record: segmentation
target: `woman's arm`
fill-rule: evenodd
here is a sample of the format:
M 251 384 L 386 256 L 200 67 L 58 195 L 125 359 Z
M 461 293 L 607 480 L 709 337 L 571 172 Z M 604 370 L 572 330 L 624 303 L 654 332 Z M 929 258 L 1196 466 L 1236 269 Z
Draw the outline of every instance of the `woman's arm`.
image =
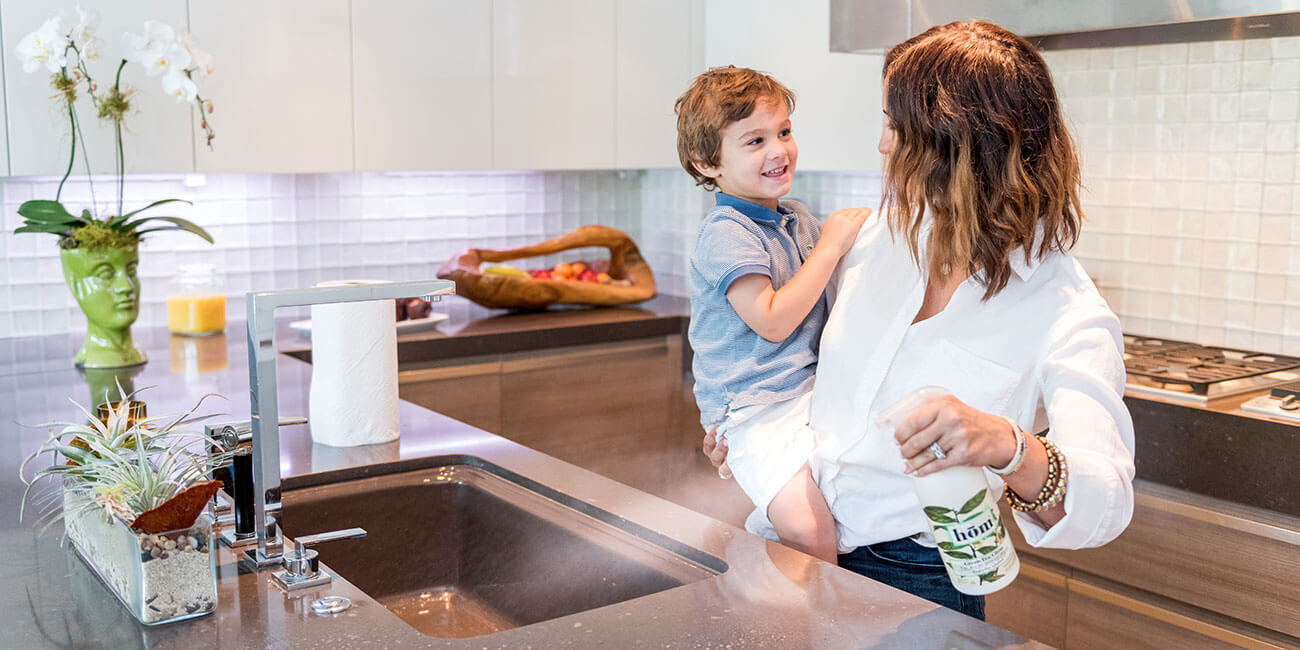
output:
M 1037 375 L 1050 426 L 1048 437 L 1063 453 L 1069 475 L 1064 500 L 1052 508 L 1034 513 L 1015 513 L 1029 544 L 1062 548 L 1081 548 L 1102 545 L 1119 535 L 1131 519 L 1133 507 L 1133 433 L 1131 419 L 1123 402 L 1124 371 L 1118 322 L 1111 313 L 1098 311 L 1094 316 L 1077 318 L 1064 334 L 1049 338 Z M 905 459 L 905 472 L 922 475 L 961 465 L 1006 467 L 1015 451 L 1014 433 L 1009 423 L 999 416 L 983 413 L 948 395 L 928 402 L 895 429 L 895 438 Z M 1018 494 L 1032 501 L 1046 482 L 1048 462 L 1045 446 L 1033 435 L 1027 442 L 1026 458 L 1021 468 L 1003 479 Z M 936 441 L 945 454 L 939 461 L 928 447 Z
M 1048 529 L 1017 513 L 1024 535 L 1031 545 L 1058 548 L 1083 548 L 1099 546 L 1116 538 L 1127 526 L 1133 514 L 1134 434 L 1131 417 L 1123 400 L 1125 377 L 1122 336 L 1117 318 L 1108 309 L 1100 308 L 1092 315 L 1078 318 L 1049 344 L 1040 367 L 1039 378 L 1050 429 L 1048 436 L 1064 454 L 1069 468 L 1069 483 L 1064 502 L 1066 517 Z

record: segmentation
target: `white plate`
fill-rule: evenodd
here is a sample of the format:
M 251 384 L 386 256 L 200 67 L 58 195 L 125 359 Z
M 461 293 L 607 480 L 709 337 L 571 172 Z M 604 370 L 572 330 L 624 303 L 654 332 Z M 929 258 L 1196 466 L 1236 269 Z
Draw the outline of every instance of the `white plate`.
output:
M 450 315 L 443 313 L 431 312 L 426 318 L 397 321 L 396 328 L 398 334 L 416 332 L 431 329 L 439 323 L 448 319 Z M 311 319 L 290 322 L 288 326 L 292 330 L 306 336 L 310 336 L 311 330 Z

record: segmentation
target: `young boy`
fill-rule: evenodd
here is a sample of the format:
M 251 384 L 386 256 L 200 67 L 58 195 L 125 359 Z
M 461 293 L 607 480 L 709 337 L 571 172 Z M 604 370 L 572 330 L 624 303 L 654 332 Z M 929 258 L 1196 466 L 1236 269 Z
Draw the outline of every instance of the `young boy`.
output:
M 829 307 L 824 292 L 834 268 L 853 243 L 870 210 L 843 210 L 831 215 L 822 227 L 800 202 L 778 200 L 789 191 L 798 155 L 788 116 L 795 106 L 792 92 L 770 76 L 745 68 L 725 67 L 706 70 L 676 102 L 679 156 L 684 169 L 705 189 L 718 189 L 716 205 L 703 220 L 690 263 L 691 315 L 689 337 L 694 353 L 695 394 L 705 429 L 715 428 L 729 446 L 728 463 L 740 486 L 771 523 L 782 543 L 832 563 L 838 561 L 834 522 L 808 465 L 815 433 L 807 426 L 818 344 Z M 746 527 L 759 534 L 765 526 L 762 519 L 752 515 Z

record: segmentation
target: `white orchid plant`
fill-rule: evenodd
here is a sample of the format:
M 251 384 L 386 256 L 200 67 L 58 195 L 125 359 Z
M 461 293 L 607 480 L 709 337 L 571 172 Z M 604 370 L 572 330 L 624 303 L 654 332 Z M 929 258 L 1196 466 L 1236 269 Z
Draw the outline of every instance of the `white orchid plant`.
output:
M 209 76 L 214 70 L 211 55 L 200 49 L 192 35 L 156 21 L 145 21 L 143 33 L 125 33 L 122 38 L 123 55 L 110 88 L 102 89 L 87 66 L 101 58 L 102 42 L 97 33 L 100 18 L 98 12 L 78 7 L 75 20 L 63 11 L 46 21 L 40 28 L 21 39 L 15 51 L 27 74 L 43 70 L 50 74 L 54 97 L 68 115 L 71 142 L 69 160 L 54 199 L 25 201 L 17 211 L 26 221 L 15 232 L 36 232 L 57 234 L 62 248 L 134 246 L 143 234 L 163 230 L 184 230 L 213 242 L 207 231 L 185 219 L 169 216 L 134 217 L 139 213 L 165 203 L 186 202 L 180 199 L 165 199 L 128 213 L 123 212 L 124 171 L 123 122 L 133 107 L 134 90 L 121 84 L 122 70 L 130 63 L 140 64 L 149 76 L 161 78 L 162 89 L 181 103 L 193 104 L 198 110 L 200 128 L 204 131 L 209 149 L 215 136 L 210 118 L 214 105 L 200 95 L 195 79 Z M 115 133 L 117 189 L 117 213 L 101 218 L 87 209 L 75 216 L 60 203 L 62 190 L 76 163 L 79 141 L 88 178 L 92 172 L 85 151 L 83 128 L 74 107 L 82 93 L 90 97 L 98 118 L 112 124 Z M 150 221 L 162 221 L 147 228 L 139 227 Z

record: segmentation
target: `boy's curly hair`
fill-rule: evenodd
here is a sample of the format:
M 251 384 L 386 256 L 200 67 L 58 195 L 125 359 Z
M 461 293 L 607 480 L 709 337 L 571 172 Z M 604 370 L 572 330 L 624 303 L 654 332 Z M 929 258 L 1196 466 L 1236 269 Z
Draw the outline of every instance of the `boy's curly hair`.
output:
M 727 66 L 711 68 L 695 78 L 689 88 L 675 101 L 675 112 L 677 116 L 677 147 L 681 165 L 698 184 L 711 191 L 717 188 L 714 179 L 705 176 L 695 166 L 696 162 L 716 167 L 720 164 L 721 133 L 729 124 L 749 117 L 760 102 L 783 102 L 788 112 L 793 112 L 795 105 L 795 95 L 785 86 L 767 74 L 752 69 Z

